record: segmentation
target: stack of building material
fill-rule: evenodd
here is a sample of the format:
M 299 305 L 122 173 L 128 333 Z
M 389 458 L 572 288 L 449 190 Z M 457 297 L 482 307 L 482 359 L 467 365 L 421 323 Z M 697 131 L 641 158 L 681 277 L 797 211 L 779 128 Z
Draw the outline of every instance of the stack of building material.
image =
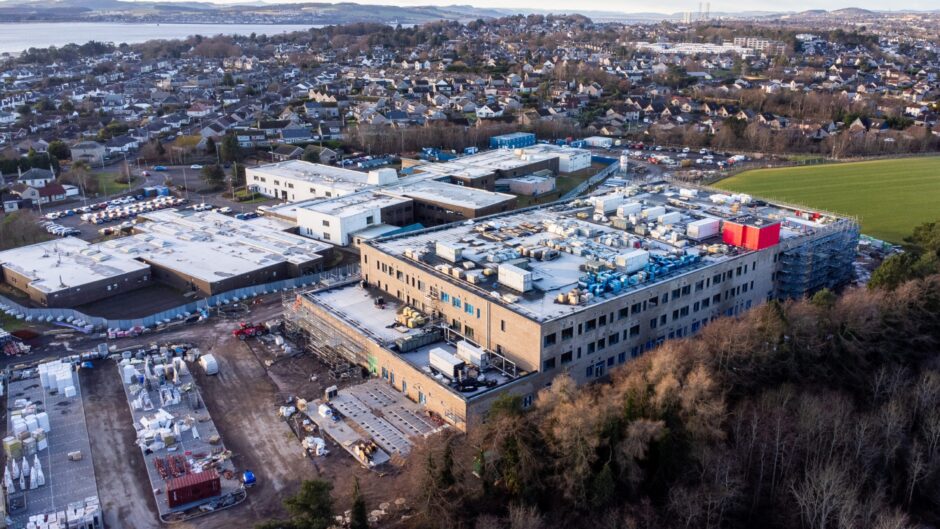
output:
M 73 397 L 76 395 L 74 375 L 71 364 L 65 361 L 56 361 L 39 364 L 38 369 L 42 386 L 45 390 L 54 390 L 61 394 Z
M 98 496 L 94 496 L 81 501 L 70 503 L 65 510 L 30 516 L 25 528 L 30 529 L 98 529 L 104 526 Z

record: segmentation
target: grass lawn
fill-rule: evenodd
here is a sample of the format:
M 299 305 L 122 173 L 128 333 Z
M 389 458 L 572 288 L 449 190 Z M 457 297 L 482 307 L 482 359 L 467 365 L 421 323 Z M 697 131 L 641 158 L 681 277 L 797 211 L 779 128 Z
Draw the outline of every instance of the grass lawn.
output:
M 115 180 L 121 176 L 121 172 L 105 172 L 103 173 L 95 173 L 96 180 L 97 178 L 99 194 L 106 196 L 127 191 L 129 188 L 129 184 L 119 183 Z
M 762 169 L 747 171 L 717 182 L 714 186 L 726 190 L 746 193 L 771 200 L 777 200 L 854 216 L 860 218 L 863 233 L 887 241 L 897 243 L 910 234 L 914 227 L 925 222 L 940 221 L 940 157 L 923 157 L 784 168 Z

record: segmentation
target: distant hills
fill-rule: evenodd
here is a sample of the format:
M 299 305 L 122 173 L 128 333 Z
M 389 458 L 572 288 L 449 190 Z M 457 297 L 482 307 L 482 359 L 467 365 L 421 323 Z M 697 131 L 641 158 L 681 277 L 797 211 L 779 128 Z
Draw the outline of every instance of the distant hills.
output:
M 417 24 L 438 20 L 454 20 L 465 21 L 481 18 L 490 18 L 518 14 L 580 14 L 599 21 L 650 22 L 665 20 L 681 20 L 683 13 L 625 12 L 606 10 L 563 10 L 496 8 L 481 8 L 468 5 L 428 6 L 397 6 L 350 3 L 313 3 L 287 4 L 269 3 L 250 0 L 233 4 L 219 4 L 197 1 L 176 2 L 156 1 L 102 0 L 0 0 L 0 20 L 12 22 L 49 21 L 89 21 L 164 22 L 230 23 L 234 20 L 257 23 L 291 23 L 334 24 L 358 22 Z M 779 16 L 790 18 L 813 18 L 878 16 L 881 12 L 857 8 L 846 8 L 830 11 L 821 9 L 798 12 L 745 11 L 737 12 L 711 12 L 712 18 L 759 18 Z

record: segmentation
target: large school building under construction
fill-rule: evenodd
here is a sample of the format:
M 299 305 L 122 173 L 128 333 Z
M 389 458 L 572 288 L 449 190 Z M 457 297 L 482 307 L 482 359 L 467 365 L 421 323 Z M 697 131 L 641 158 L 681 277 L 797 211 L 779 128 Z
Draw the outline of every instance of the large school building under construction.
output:
M 718 317 L 732 317 L 771 299 L 802 297 L 822 288 L 836 288 L 851 281 L 859 229 L 856 220 L 767 203 L 750 197 L 662 184 L 647 184 L 618 189 L 585 199 L 519 211 L 373 240 L 361 246 L 361 282 L 301 294 L 286 304 L 286 319 L 311 350 L 338 367 L 348 362 L 363 367 L 464 431 L 480 420 L 494 399 L 509 392 L 530 406 L 537 392 L 563 371 L 582 384 L 605 376 L 614 368 L 672 338 L 689 337 Z

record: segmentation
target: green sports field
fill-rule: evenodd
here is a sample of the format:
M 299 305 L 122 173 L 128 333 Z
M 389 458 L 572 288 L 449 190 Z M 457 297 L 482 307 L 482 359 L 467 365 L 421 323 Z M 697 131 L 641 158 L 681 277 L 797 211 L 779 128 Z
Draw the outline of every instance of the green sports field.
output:
M 770 200 L 776 200 L 858 217 L 861 221 L 863 233 L 881 239 L 897 243 L 912 232 L 913 227 L 925 222 L 940 221 L 940 157 L 922 157 L 797 167 L 751 170 L 720 181 L 715 186 L 726 190 L 745 193 Z

